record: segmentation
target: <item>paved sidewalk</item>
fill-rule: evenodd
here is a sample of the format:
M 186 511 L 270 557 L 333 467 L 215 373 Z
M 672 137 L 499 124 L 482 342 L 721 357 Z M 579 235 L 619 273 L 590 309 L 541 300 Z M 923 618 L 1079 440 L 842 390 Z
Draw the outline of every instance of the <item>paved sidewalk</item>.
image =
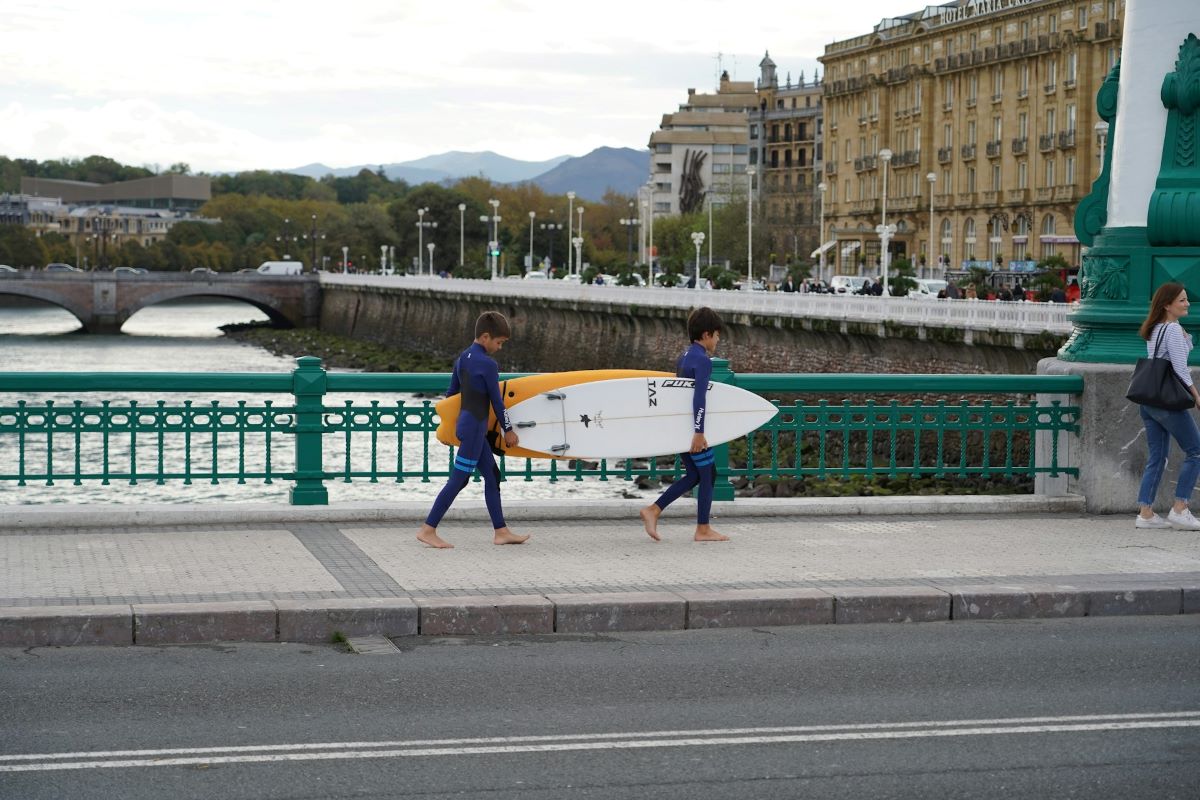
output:
M 1087 517 L 1070 498 L 856 498 L 816 501 L 739 501 L 719 509 L 714 525 L 734 539 L 727 544 L 692 543 L 688 503 L 672 509 L 659 524 L 665 541 L 655 544 L 642 530 L 636 514 L 640 501 L 509 508 L 510 526 L 533 537 L 525 546 L 495 547 L 482 507 L 464 504 L 438 531 L 458 547 L 445 552 L 425 548 L 413 539 L 424 506 L 315 508 L 249 507 L 228 506 L 86 507 L 10 507 L 0 522 L 0 646 L 83 644 L 148 644 L 229 641 L 330 641 L 333 637 L 618 631 L 723 626 L 1026 618 L 1060 616 L 1200 613 L 1200 532 L 1134 530 L 1131 517 Z

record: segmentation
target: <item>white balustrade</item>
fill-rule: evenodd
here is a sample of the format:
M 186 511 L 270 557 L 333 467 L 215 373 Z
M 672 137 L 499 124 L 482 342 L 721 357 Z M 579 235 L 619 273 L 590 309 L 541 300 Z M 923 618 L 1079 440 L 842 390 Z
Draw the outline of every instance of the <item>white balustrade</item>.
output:
M 936 327 L 988 330 L 1025 334 L 1052 333 L 1069 334 L 1073 328 L 1069 318 L 1073 304 L 872 297 L 848 295 L 703 290 L 655 287 L 630 287 L 568 283 L 558 280 L 477 280 L 323 273 L 319 278 L 324 285 L 368 286 L 421 289 L 452 294 L 463 293 L 487 296 L 559 299 L 624 306 L 632 305 L 668 308 L 690 308 L 702 304 L 725 313 L 752 313 L 771 316 L 828 319 L 870 323 L 888 321 Z

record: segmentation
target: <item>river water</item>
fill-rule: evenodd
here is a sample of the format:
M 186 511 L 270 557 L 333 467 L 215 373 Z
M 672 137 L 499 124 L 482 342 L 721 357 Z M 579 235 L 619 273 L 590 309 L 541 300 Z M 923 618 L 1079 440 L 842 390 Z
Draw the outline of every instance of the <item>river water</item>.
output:
M 118 335 L 79 334 L 76 318 L 55 306 L 0 307 L 0 372 L 291 372 L 294 360 L 224 337 L 218 326 L 238 322 L 265 321 L 266 317 L 251 306 L 235 302 L 191 300 L 159 305 L 137 312 Z M 127 480 L 106 485 L 89 480 L 76 487 L 69 479 L 18 486 L 15 481 L 0 481 L 0 505 L 70 503 L 288 502 L 289 481 L 265 484 L 260 478 L 241 485 L 230 479 L 214 485 L 206 480 L 187 484 L 177 479 L 160 486 L 149 480 L 131 486 Z M 530 482 L 511 475 L 502 488 L 504 497 L 513 500 L 544 498 L 606 498 L 641 494 L 631 482 L 587 478 L 581 481 L 536 478 Z M 432 501 L 445 479 L 435 478 L 427 484 L 411 477 L 401 484 L 381 477 L 379 484 L 362 477 L 351 483 L 327 480 L 330 502 L 359 502 Z M 6 392 L 0 384 L 0 408 L 13 408 L 20 399 L 39 406 L 52 399 L 59 408 L 79 399 L 90 407 L 105 399 L 126 407 L 131 399 L 148 406 L 161 399 L 173 405 L 179 398 L 140 394 L 29 395 Z M 0 434 L 0 475 L 17 472 L 16 436 Z M 362 395 L 326 397 L 327 406 L 352 398 L 357 406 L 377 399 L 385 408 L 402 399 L 408 405 L 419 405 L 424 398 L 391 395 L 377 398 Z M 291 436 L 280 436 L 273 459 L 277 469 L 291 469 Z M 357 470 L 371 459 L 368 437 L 356 435 L 351 455 Z M 54 459 L 60 469 L 74 457 L 73 443 L 56 441 Z M 290 404 L 290 396 L 236 395 L 251 407 L 269 399 L 281 405 Z M 110 455 L 113 466 L 129 463 L 128 447 L 113 439 Z M 148 469 L 155 456 L 153 441 L 140 442 L 139 469 Z M 193 459 L 207 465 L 208 436 L 202 433 L 193 444 Z M 26 453 L 27 471 L 45 466 L 45 454 L 31 446 Z M 100 463 L 100 444 L 84 441 L 84 473 L 89 461 Z M 405 449 L 405 467 L 419 468 L 422 457 L 415 447 Z M 326 441 L 326 463 L 343 456 L 340 442 Z M 168 437 L 167 462 L 182 462 L 182 444 L 172 445 Z M 463 490 L 462 498 L 482 498 L 481 484 L 473 483 Z M 231 444 L 222 443 L 220 464 L 228 469 Z M 387 454 L 382 445 L 379 454 L 381 468 L 396 457 L 394 448 Z M 190 398 L 199 406 L 215 399 L 231 400 L 228 396 Z M 524 460 L 509 464 L 510 471 L 524 466 Z M 247 469 L 255 463 L 247 447 Z

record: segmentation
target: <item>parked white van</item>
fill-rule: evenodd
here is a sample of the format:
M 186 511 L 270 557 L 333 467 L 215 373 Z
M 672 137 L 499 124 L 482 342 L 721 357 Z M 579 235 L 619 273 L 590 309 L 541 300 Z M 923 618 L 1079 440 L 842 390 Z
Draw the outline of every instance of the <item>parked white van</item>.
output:
M 864 282 L 870 279 L 860 276 L 834 275 L 830 281 L 830 293 L 843 294 L 853 294 L 857 292 L 862 288 Z
M 264 262 L 257 268 L 257 272 L 261 274 L 272 275 L 298 275 L 302 273 L 303 265 L 302 261 L 292 261 L 268 261 Z
M 922 299 L 936 299 L 939 292 L 944 291 L 948 283 L 944 280 L 932 279 L 914 279 L 917 284 L 915 288 L 909 290 L 908 297 Z

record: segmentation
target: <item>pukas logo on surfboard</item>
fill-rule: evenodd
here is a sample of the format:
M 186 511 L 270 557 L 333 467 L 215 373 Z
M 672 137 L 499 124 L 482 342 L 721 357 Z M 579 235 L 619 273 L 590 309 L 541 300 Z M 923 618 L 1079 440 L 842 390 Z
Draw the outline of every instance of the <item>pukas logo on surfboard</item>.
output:
M 672 378 L 659 381 L 651 380 L 647 380 L 648 403 L 649 407 L 657 407 L 658 403 L 657 392 L 658 388 L 667 389 L 682 389 L 693 390 L 695 382 L 694 379 L 676 378 Z M 713 383 L 710 381 L 708 385 L 710 391 L 713 387 Z

